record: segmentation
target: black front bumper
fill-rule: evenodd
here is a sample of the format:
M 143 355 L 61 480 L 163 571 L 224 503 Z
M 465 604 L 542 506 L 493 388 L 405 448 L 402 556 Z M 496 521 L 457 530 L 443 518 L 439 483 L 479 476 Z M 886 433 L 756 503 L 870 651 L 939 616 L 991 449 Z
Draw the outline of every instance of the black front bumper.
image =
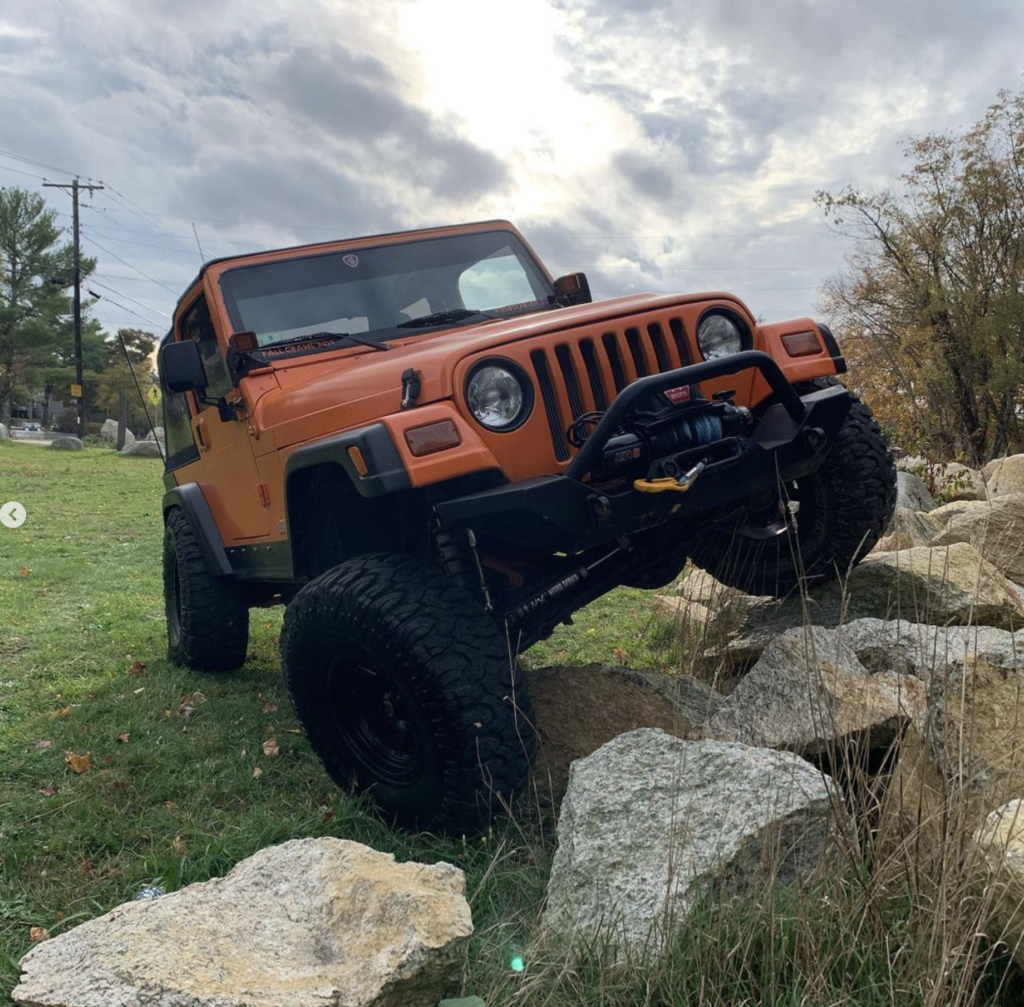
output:
M 764 353 L 750 351 L 636 380 L 621 392 L 563 474 L 529 479 L 438 503 L 436 509 L 441 521 L 515 544 L 557 552 L 580 552 L 681 517 L 714 522 L 750 499 L 770 493 L 780 480 L 794 480 L 816 469 L 839 430 L 851 406 L 847 390 L 838 384 L 800 397 L 772 358 Z M 630 412 L 653 393 L 746 370 L 757 367 L 771 386 L 776 402 L 763 412 L 748 435 L 727 437 L 687 452 L 692 458 L 673 457 L 676 466 L 705 461 L 705 469 L 687 492 L 644 493 L 634 489 L 630 479 L 598 485 L 588 480 L 608 440 L 619 432 Z M 654 459 L 647 476 L 659 476 L 664 459 Z

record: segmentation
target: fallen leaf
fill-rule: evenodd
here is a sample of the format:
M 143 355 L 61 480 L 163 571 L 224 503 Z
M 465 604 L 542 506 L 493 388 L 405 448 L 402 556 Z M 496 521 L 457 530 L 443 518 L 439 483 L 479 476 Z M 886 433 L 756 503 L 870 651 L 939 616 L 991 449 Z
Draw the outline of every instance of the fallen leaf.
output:
M 133 695 L 139 695 L 143 693 L 144 691 L 144 687 L 141 687 L 134 690 L 133 691 Z
M 185 695 L 182 699 L 178 709 L 179 716 L 187 719 L 194 713 L 197 706 L 206 699 L 202 692 L 196 692 L 194 693 Z
M 321 805 L 318 809 L 321 813 L 325 822 L 331 822 L 335 817 L 335 812 L 326 805 Z
M 239 758 L 241 759 L 245 759 L 247 755 L 247 749 L 243 748 L 240 752 Z
M 295 728 L 293 729 L 285 729 L 287 734 L 288 733 L 299 735 L 303 733 L 302 729 Z
M 165 800 L 163 803 L 163 807 L 167 810 L 172 810 L 175 806 L 174 801 L 170 800 Z
M 265 756 L 270 757 L 275 757 L 279 755 L 279 747 L 276 738 L 269 738 L 262 745 L 262 750 Z
M 184 840 L 180 835 L 176 835 L 172 841 L 172 846 L 175 852 L 180 856 L 184 856 L 187 846 Z
M 127 670 L 127 674 L 133 676 L 141 676 L 147 674 L 147 666 L 136 659 L 132 663 Z
M 116 735 L 116 741 L 119 743 L 125 743 L 129 742 L 130 734 L 127 732 Z
M 31 572 L 29 568 L 23 565 L 20 569 L 20 576 L 27 577 Z
M 70 750 L 65 752 L 65 764 L 71 771 L 77 775 L 81 775 L 86 773 L 90 770 L 91 760 L 90 753 L 79 755 Z
M 273 713 L 278 711 L 280 705 L 266 702 L 261 710 L 265 714 Z
M 55 711 L 54 716 L 59 717 L 67 717 L 70 713 L 70 708 L 62 706 Z
M 628 666 L 628 662 L 629 660 L 625 650 L 620 647 L 616 647 L 613 652 L 616 660 L 623 666 Z
M 49 939 L 49 933 L 45 928 L 37 926 L 31 926 L 29 934 L 30 943 L 36 943 Z
M 33 748 L 37 750 L 47 749 L 51 747 L 53 741 L 47 740 L 40 740 L 33 745 Z
M 55 796 L 58 792 L 58 787 L 51 785 L 44 788 L 39 791 L 43 796 L 50 797 Z
M 94 867 L 94 862 L 90 859 L 86 859 L 83 863 L 80 868 L 81 872 L 85 874 L 89 874 L 93 871 Z
M 258 766 L 254 768 L 252 776 L 256 779 L 260 778 L 263 774 L 263 770 Z

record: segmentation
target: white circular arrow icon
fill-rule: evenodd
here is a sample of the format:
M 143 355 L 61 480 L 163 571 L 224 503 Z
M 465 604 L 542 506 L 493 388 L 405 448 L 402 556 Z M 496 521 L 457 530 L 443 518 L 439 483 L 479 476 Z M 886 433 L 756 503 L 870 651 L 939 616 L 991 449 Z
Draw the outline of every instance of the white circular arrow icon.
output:
M 24 506 L 15 501 L 10 501 L 0 506 L 0 522 L 8 528 L 15 529 L 19 528 L 25 522 L 27 514 Z

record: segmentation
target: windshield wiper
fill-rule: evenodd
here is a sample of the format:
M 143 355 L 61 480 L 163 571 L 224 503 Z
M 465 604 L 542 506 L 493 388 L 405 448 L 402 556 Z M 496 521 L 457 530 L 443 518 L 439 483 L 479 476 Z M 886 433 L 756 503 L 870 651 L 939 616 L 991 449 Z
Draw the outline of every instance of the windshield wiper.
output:
M 343 332 L 320 331 L 315 333 L 290 337 L 265 344 L 259 348 L 277 347 L 319 340 L 325 340 L 338 341 L 347 340 L 357 344 L 380 350 L 389 350 L 394 348 L 389 343 L 377 340 L 361 335 Z
M 438 312 L 413 319 L 398 324 L 396 328 L 420 328 L 433 327 L 474 317 L 478 317 L 486 319 L 496 319 L 501 317 L 484 311 L 461 308 Z

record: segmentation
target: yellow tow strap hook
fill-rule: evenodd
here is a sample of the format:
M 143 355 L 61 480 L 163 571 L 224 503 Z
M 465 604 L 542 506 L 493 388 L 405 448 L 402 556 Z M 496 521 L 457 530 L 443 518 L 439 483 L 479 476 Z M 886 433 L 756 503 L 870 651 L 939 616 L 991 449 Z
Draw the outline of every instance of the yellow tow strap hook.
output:
M 663 477 L 652 480 L 638 479 L 634 481 L 634 487 L 637 491 L 649 493 L 674 492 L 687 492 L 704 470 L 707 462 L 701 461 L 682 476 L 678 478 L 672 477 Z

